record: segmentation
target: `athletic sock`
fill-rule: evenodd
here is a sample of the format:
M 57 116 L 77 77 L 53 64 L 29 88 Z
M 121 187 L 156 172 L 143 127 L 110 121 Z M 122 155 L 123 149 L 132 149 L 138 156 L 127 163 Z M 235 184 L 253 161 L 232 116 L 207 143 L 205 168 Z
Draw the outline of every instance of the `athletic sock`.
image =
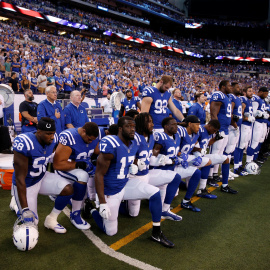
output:
M 86 184 L 81 184 L 77 182 L 76 182 L 73 184 L 74 194 L 72 198 L 72 212 L 76 211 L 81 209 L 82 201 L 84 197 L 86 192 L 87 186 Z
M 222 184 L 226 184 L 227 186 L 228 182 L 229 172 L 230 167 L 230 163 L 226 164 L 222 164 Z
M 73 196 L 74 195 L 62 196 L 58 195 L 55 200 L 55 209 L 59 211 L 60 211 L 59 214 L 64 208 L 67 204 L 68 204 L 70 200 Z
M 164 204 L 166 204 L 170 205 L 175 196 L 176 193 L 179 186 L 181 182 L 181 176 L 178 174 L 176 174 L 173 180 L 167 185 L 166 194 L 164 202 Z
M 186 199 L 190 200 L 196 189 L 199 183 L 201 176 L 201 171 L 198 169 L 197 169 L 192 176 L 189 181 L 189 183 L 185 197 L 185 199 Z
M 155 222 L 160 222 L 161 218 L 162 207 L 160 193 L 158 190 L 158 192 L 151 196 L 149 200 L 149 207 L 152 217 L 152 221 Z

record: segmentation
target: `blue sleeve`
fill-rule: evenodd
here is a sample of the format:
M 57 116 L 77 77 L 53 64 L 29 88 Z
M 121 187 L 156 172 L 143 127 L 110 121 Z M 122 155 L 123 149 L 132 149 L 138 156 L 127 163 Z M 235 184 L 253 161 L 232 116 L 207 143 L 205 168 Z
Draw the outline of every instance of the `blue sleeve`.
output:
M 224 96 L 220 93 L 213 93 L 210 99 L 210 101 L 221 102 L 223 102 L 224 98 Z
M 13 146 L 13 150 L 14 150 L 19 153 L 23 154 L 23 155 L 28 157 L 29 155 L 30 157 L 30 154 L 28 150 L 29 150 L 24 140 L 25 139 L 20 138 L 20 136 L 18 136 L 14 139 Z
M 188 115 L 196 115 L 197 117 L 197 106 L 194 106 L 194 105 L 190 107 L 188 111 Z
M 108 154 L 113 154 L 114 156 L 116 148 L 115 146 L 114 148 L 113 141 L 114 140 L 116 140 L 111 136 L 106 136 L 100 141 L 99 148 L 101 153 Z
M 46 112 L 46 107 L 45 109 L 44 103 L 40 103 L 37 108 L 37 117 L 38 121 L 43 117 L 48 117 L 48 116 Z
M 65 125 L 70 124 L 72 124 L 71 117 L 71 115 L 69 109 L 66 107 L 63 112 L 64 114 L 64 123 Z
M 166 147 L 164 139 L 164 135 L 158 132 L 156 134 L 155 132 L 154 139 L 156 144 L 158 144 L 162 145 L 163 148 Z
M 72 143 L 71 143 L 72 141 L 71 136 L 72 136 L 69 132 L 65 133 L 67 132 L 61 132 L 59 135 L 59 141 L 62 145 L 71 147 Z

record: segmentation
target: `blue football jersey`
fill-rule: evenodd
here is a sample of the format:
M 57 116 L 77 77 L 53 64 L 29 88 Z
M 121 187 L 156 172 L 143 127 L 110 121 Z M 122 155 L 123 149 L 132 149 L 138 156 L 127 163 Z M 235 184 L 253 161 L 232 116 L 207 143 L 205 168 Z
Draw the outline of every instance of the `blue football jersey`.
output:
M 239 120 L 237 121 L 237 125 L 240 126 L 242 122 L 242 103 L 240 97 L 235 96 L 234 94 L 230 94 L 228 95 L 232 103 L 233 101 L 235 104 L 232 114 L 239 117 Z
M 221 127 L 220 126 L 220 131 L 224 131 L 227 136 L 228 134 L 228 128 L 231 122 L 231 102 L 228 96 L 220 91 L 215 91 L 211 96 L 210 100 L 210 104 L 213 102 L 221 102 L 222 104 L 220 108 L 220 110 L 218 114 L 218 119 L 220 123 Z
M 137 104 L 137 102 L 141 102 L 140 101 L 139 97 L 133 97 L 129 100 L 126 98 L 122 99 L 121 102 L 121 103 L 124 107 L 126 112 L 132 109 L 135 110 L 137 110 L 138 109 Z
M 34 185 L 42 179 L 45 174 L 47 165 L 51 157 L 58 140 L 56 133 L 52 144 L 43 146 L 39 143 L 34 133 L 28 132 L 30 133 L 20 134 L 14 139 L 13 146 L 13 150 L 29 158 L 28 167 L 28 171 L 27 175 L 25 179 L 26 187 L 29 187 Z M 15 175 L 15 171 L 14 171 L 12 179 L 13 184 L 16 185 Z
M 72 150 L 72 152 L 69 158 L 69 159 L 74 160 L 80 160 L 87 159 L 89 160 L 94 151 L 95 148 L 99 141 L 99 137 L 90 143 L 86 144 L 79 133 L 77 128 L 71 128 L 73 129 L 68 129 L 60 133 L 59 138 L 59 143 L 60 143 L 65 146 L 69 146 Z
M 167 110 L 168 100 L 170 99 L 171 95 L 167 90 L 165 93 L 161 93 L 158 89 L 154 87 L 149 86 L 145 88 L 144 89 L 142 95 L 143 99 L 145 97 L 150 97 L 154 100 L 151 104 L 149 112 L 151 115 L 153 119 L 154 127 L 156 129 L 162 128 L 162 124 L 161 126 L 162 121 L 166 116 L 167 118 Z
M 181 153 L 190 154 L 195 145 L 197 141 L 199 136 L 199 132 L 190 136 L 187 131 L 187 129 L 181 126 L 178 126 L 178 131 L 177 131 L 181 139 L 180 147 L 180 151 Z
M 108 154 L 113 154 L 114 157 L 111 163 L 107 172 L 104 177 L 104 194 L 110 196 L 108 195 L 113 195 L 119 193 L 123 189 L 126 184 L 128 180 L 129 174 L 129 166 L 134 162 L 135 156 L 138 150 L 137 140 L 132 140 L 130 146 L 128 147 L 124 144 L 118 136 L 113 135 L 109 135 L 104 137 L 101 141 L 99 147 L 101 153 Z
M 246 98 L 248 97 L 242 96 L 240 97 L 242 104 L 243 102 L 246 106 L 243 113 L 246 114 L 244 113 L 249 113 L 252 117 L 253 115 L 253 110 L 252 103 L 251 99 Z M 242 124 L 244 124 L 250 126 L 252 125 L 252 123 L 247 121 L 244 121 L 243 119 Z
M 210 135 L 204 126 L 205 125 L 201 125 L 199 130 L 199 134 L 198 141 L 200 148 L 201 148 L 205 150 L 207 149 L 209 142 L 212 137 L 212 135 Z
M 137 133 L 135 133 L 135 140 L 136 140 L 139 147 L 138 151 L 136 155 L 136 159 L 140 159 L 144 161 L 146 166 L 146 169 L 142 171 L 138 171 L 137 175 L 144 175 L 148 174 L 149 169 L 150 159 L 152 155 L 154 145 L 155 141 L 153 135 L 150 135 L 149 138 L 148 142 L 147 142 L 145 137 L 144 136 Z
M 267 105 L 264 99 L 263 99 L 256 95 L 253 95 L 251 99 L 252 103 L 258 103 L 256 104 L 252 104 L 254 105 L 253 108 L 256 107 L 257 107 L 257 110 L 260 110 L 262 112 L 266 112 Z M 266 123 L 267 121 L 267 119 L 257 119 L 255 120 L 261 123 Z
M 154 136 L 155 142 L 156 144 L 160 144 L 162 147 L 159 153 L 170 157 L 178 156 L 177 155 L 179 151 L 180 142 L 181 140 L 178 133 L 174 134 L 173 138 L 163 132 L 156 132 Z M 175 165 L 164 165 L 166 166 L 162 166 L 158 167 L 159 169 L 166 170 L 174 170 Z

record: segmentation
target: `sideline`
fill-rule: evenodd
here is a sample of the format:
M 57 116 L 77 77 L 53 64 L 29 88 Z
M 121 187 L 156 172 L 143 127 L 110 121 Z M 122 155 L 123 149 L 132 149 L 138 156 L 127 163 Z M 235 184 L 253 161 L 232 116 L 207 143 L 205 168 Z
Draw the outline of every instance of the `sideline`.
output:
M 122 247 L 126 245 L 140 236 L 152 228 L 152 222 L 150 222 L 133 232 L 121 239 L 109 246 L 114 250 L 118 250 Z M 179 205 L 170 211 L 174 212 L 172 213 L 177 213 L 181 211 L 183 208 Z M 192 203 L 197 201 L 198 200 L 202 198 L 195 196 L 191 198 L 191 201 Z M 211 192 L 216 189 L 215 187 L 211 187 L 207 189 Z M 218 182 L 219 186 L 221 185 L 221 182 Z M 161 222 L 162 222 L 166 219 L 162 219 Z
M 109 255 L 109 256 L 124 262 L 132 266 L 134 266 L 140 269 L 145 270 L 161 270 L 161 269 L 145 263 L 138 260 L 130 257 L 122 253 L 118 252 L 111 248 L 106 244 L 90 230 L 81 230 L 92 243 L 103 253 Z M 66 206 L 63 211 L 69 219 L 70 211 Z

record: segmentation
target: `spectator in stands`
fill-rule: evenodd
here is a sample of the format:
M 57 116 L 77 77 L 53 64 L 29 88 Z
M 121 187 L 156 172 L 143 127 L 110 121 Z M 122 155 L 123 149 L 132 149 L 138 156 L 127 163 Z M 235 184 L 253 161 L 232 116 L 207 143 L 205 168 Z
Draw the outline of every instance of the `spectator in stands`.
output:
M 20 83 L 21 86 L 20 91 L 24 93 L 25 91 L 30 89 L 30 82 L 26 76 L 24 75 L 22 75 L 22 79 Z
M 42 69 L 39 76 L 38 77 L 38 90 L 40 94 L 44 94 L 45 90 L 47 86 L 47 77 L 44 69 Z
M 54 76 L 55 81 L 55 85 L 58 92 L 63 91 L 64 87 L 64 82 L 60 72 L 58 71 L 55 72 L 55 78 Z
M 173 99 L 172 100 L 177 109 L 183 114 L 183 112 L 181 100 L 181 92 L 179 88 L 175 88 L 172 92 Z M 177 120 L 178 122 L 178 118 L 175 115 L 171 115 Z
M 8 83 L 11 88 L 12 88 L 15 93 L 19 92 L 20 89 L 18 80 L 17 76 L 15 72 L 11 72 L 11 78 L 10 78 Z
M 53 72 L 51 71 L 48 72 L 47 82 L 47 86 L 54 85 L 55 85 L 55 80 L 53 74 Z
M 77 90 L 75 90 L 71 92 L 70 97 L 71 102 L 64 108 L 64 119 L 65 127 L 68 128 L 76 128 L 84 126 L 85 123 L 90 121 L 89 120 L 86 110 L 85 109 L 81 104 L 82 100 L 81 93 Z
M 21 124 L 22 128 L 21 132 L 23 133 L 36 131 L 36 126 L 38 122 L 37 117 L 37 110 L 38 104 L 35 102 L 33 102 L 34 98 L 34 96 L 32 90 L 26 90 L 24 93 L 25 99 L 21 104 L 20 102 L 19 111 L 21 115 Z
M 4 50 L 1 50 L 0 57 L 0 71 L 5 72 L 5 63 Z
M 101 105 L 101 109 L 102 108 L 104 113 L 107 113 L 112 114 L 112 109 L 111 102 L 110 97 L 111 99 L 111 94 L 108 93 L 106 99 L 103 100 Z
M 99 85 L 98 82 L 97 82 L 95 77 L 93 77 L 92 81 L 90 83 L 90 95 L 92 95 L 96 96 L 97 94 L 98 89 Z
M 3 113 L 4 105 L 4 98 L 0 93 L 0 126 L 3 125 L 4 125 L 4 124 L 3 118 L 4 120 L 3 116 L 4 117 Z
M 30 74 L 30 88 L 35 95 L 37 92 L 38 85 L 38 81 L 36 75 L 34 71 L 31 71 Z
M 64 93 L 70 94 L 72 90 L 73 84 L 73 82 L 71 78 L 69 73 L 66 72 L 63 80 L 64 84 Z
M 13 73 L 14 72 L 16 72 L 17 77 L 19 77 L 20 71 L 20 63 L 17 62 L 17 59 L 14 55 L 13 60 L 13 61 L 11 65 Z
M 49 117 L 55 121 L 56 128 L 56 132 L 58 135 L 63 131 L 64 127 L 64 121 L 62 113 L 62 109 L 61 105 L 57 102 L 56 103 L 57 98 L 57 94 L 56 87 L 54 86 L 48 86 L 45 91 L 46 96 L 47 94 L 47 99 L 44 100 L 39 103 L 37 110 L 37 117 L 39 121 L 42 117 Z
M 7 58 L 5 64 L 4 63 L 5 69 L 5 78 L 10 78 L 11 76 L 11 69 L 12 71 L 11 64 L 11 59 L 9 58 Z
M 88 92 L 90 88 L 90 83 L 88 75 L 85 75 L 83 81 L 83 86 Z

